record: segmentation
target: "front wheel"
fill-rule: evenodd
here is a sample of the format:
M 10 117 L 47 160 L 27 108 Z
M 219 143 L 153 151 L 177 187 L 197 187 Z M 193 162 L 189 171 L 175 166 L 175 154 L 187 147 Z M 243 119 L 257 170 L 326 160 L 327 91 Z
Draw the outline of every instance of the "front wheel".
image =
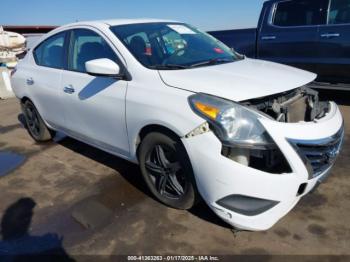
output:
M 36 108 L 32 102 L 28 100 L 22 104 L 22 110 L 25 118 L 27 129 L 32 138 L 37 142 L 45 142 L 51 140 L 54 134 L 53 135 L 54 132 L 48 129 Z
M 141 171 L 144 179 L 151 192 L 158 200 L 167 205 L 174 208 L 186 210 L 192 208 L 197 201 L 198 196 L 191 164 L 184 147 L 178 139 L 159 133 L 149 133 L 143 140 L 140 146 L 139 153 L 139 159 Z

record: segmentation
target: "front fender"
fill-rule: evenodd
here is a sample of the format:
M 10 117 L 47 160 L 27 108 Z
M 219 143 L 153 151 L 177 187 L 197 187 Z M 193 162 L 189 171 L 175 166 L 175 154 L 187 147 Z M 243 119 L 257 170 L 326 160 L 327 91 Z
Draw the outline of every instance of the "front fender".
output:
M 188 97 L 193 93 L 184 90 L 163 86 L 158 90 L 156 90 L 150 88 L 140 87 L 139 88 L 131 86 L 129 87 L 126 102 L 126 120 L 130 150 L 130 156 L 133 161 L 137 162 L 137 158 L 136 153 L 139 140 L 139 134 L 144 127 L 151 125 L 156 125 L 164 127 L 171 130 L 180 137 L 184 136 L 200 125 L 205 122 L 205 120 L 196 115 L 189 106 L 188 101 Z M 157 97 L 151 94 L 157 91 Z

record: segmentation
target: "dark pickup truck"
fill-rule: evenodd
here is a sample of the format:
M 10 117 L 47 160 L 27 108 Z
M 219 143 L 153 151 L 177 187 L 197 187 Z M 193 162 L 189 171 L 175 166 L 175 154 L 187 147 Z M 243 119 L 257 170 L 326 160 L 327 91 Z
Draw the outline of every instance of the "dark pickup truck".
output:
M 323 87 L 350 90 L 350 0 L 271 0 L 265 2 L 261 13 L 257 29 L 253 29 L 233 30 L 210 32 L 214 36 L 240 53 L 244 54 L 249 57 L 262 59 L 290 65 L 313 72 L 318 74 L 317 83 L 318 87 Z

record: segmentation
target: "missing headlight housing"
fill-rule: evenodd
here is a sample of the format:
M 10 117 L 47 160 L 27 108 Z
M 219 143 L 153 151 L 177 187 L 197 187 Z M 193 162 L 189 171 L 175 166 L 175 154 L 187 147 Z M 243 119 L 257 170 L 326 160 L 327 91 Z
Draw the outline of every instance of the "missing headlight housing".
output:
M 241 164 L 255 169 L 274 174 L 278 174 L 291 173 L 292 171 L 290 166 L 283 154 L 277 147 L 268 149 L 244 149 L 235 147 L 223 146 L 222 149 L 222 155 L 232 160 Z

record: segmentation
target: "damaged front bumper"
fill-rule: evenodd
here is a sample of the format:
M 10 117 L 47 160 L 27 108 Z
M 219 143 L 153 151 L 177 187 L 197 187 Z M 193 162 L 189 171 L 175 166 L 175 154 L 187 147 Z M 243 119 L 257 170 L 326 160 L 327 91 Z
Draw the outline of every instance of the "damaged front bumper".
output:
M 312 122 L 288 123 L 282 123 L 269 119 L 260 119 L 261 123 L 273 139 L 290 166 L 292 172 L 279 174 L 268 173 L 236 162 L 222 155 L 222 144 L 213 132 L 206 132 L 197 136 L 186 137 L 182 139 L 190 158 L 194 171 L 198 188 L 205 201 L 216 214 L 228 223 L 239 229 L 259 231 L 268 229 L 291 210 L 304 195 L 308 193 L 329 174 L 340 148 L 343 135 L 343 121 L 340 111 L 335 103 L 331 103 L 329 112 L 322 119 Z M 318 166 L 310 161 L 312 157 L 305 154 L 306 150 L 302 152 L 295 146 L 312 145 L 316 155 L 318 146 L 323 146 L 321 154 L 325 154 L 324 161 L 330 161 L 327 165 Z M 337 146 L 329 149 L 326 145 Z M 316 144 L 323 141 L 330 143 Z

